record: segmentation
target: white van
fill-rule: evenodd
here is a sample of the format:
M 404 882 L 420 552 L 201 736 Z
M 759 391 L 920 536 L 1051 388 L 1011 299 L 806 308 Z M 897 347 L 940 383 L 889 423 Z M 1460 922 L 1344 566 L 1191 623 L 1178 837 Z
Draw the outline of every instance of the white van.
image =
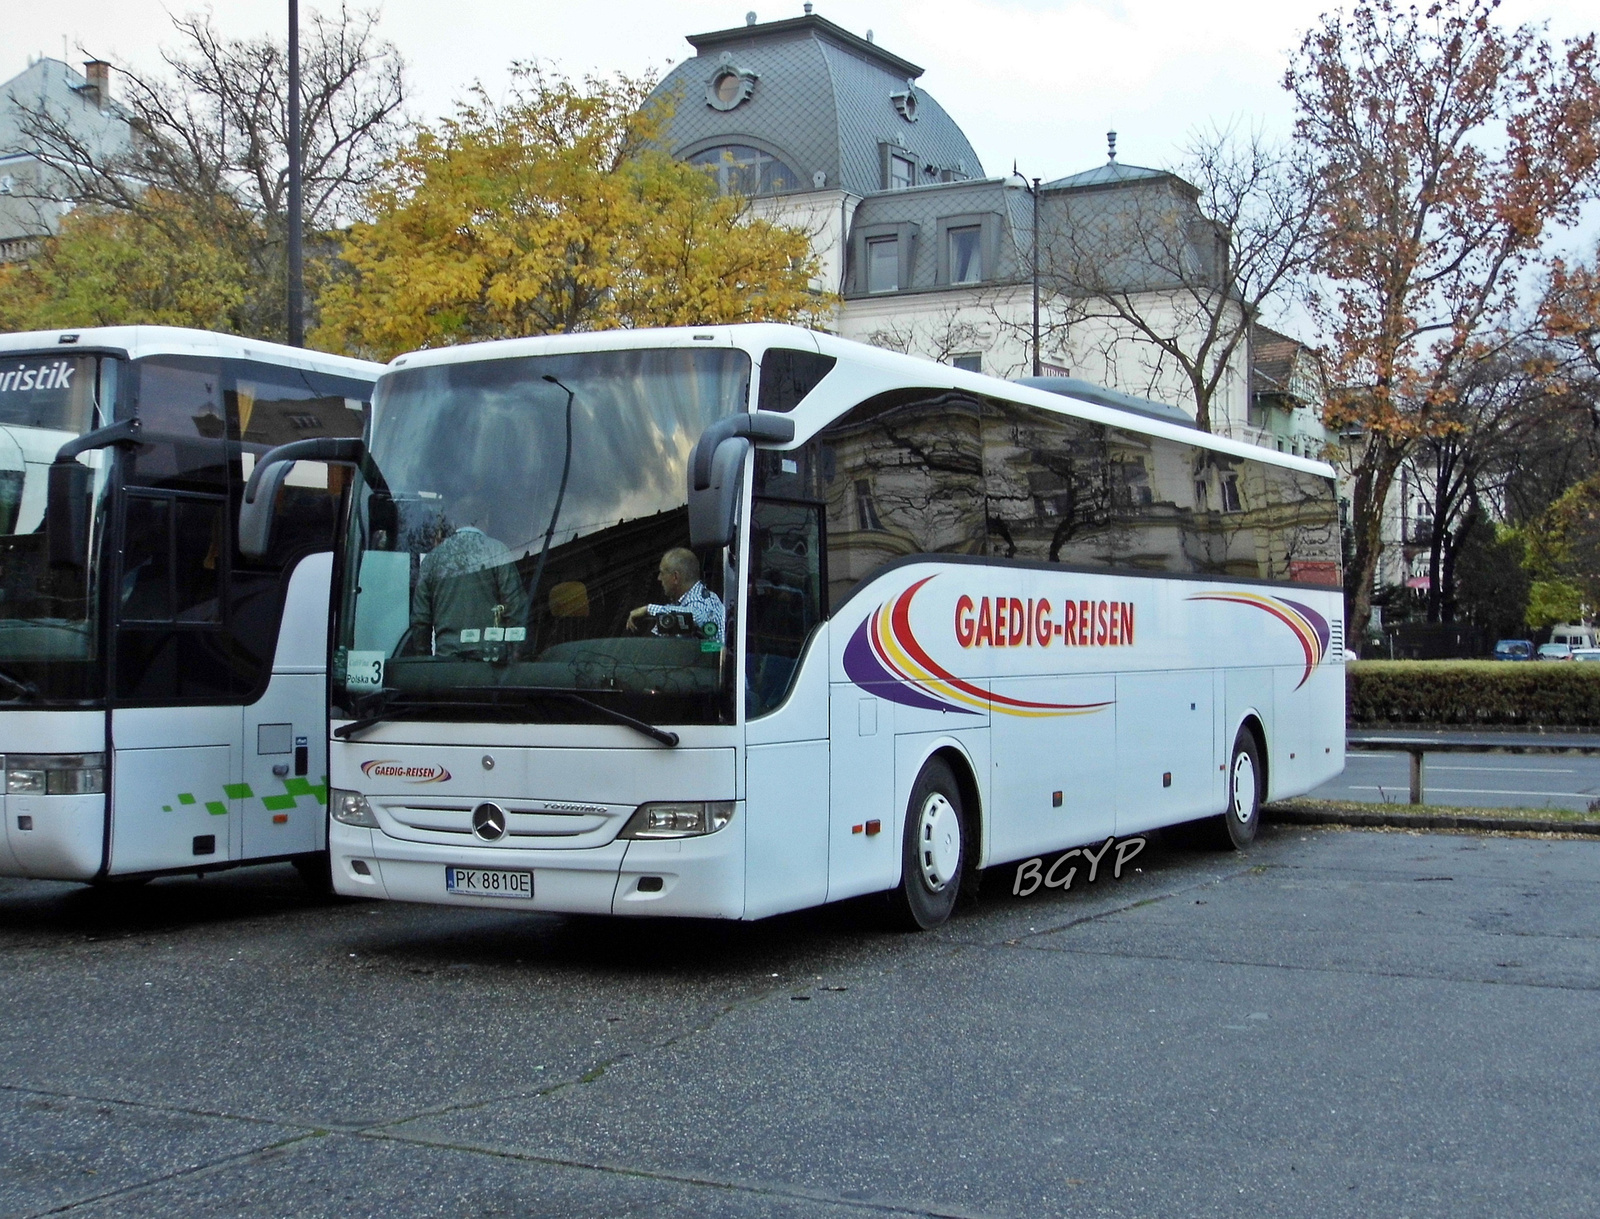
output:
M 1549 642 L 1557 644 L 1566 644 L 1574 648 L 1594 648 L 1598 646 L 1596 628 L 1588 625 L 1557 624 L 1553 627 Z

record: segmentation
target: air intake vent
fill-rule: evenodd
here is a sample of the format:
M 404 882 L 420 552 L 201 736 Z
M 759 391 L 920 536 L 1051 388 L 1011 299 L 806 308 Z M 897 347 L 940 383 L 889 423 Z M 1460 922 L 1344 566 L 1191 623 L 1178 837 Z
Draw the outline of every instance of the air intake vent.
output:
M 1330 627 L 1328 651 L 1330 658 L 1340 661 L 1344 659 L 1343 625 L 1341 620 L 1335 619 L 1330 621 Z

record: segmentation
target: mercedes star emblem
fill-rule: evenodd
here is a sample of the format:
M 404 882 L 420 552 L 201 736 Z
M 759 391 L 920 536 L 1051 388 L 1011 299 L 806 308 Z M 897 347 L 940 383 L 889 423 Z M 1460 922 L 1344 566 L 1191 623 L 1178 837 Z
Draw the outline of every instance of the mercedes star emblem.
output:
M 505 811 L 499 806 L 491 802 L 485 802 L 474 808 L 472 815 L 472 825 L 474 833 L 484 841 L 497 841 L 505 835 L 507 826 L 507 817 Z

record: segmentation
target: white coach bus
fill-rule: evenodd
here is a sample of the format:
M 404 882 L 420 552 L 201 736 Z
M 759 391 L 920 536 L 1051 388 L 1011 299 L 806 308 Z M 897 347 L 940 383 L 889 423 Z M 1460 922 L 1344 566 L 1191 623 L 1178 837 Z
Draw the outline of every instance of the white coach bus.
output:
M 296 437 L 358 438 L 378 365 L 233 337 L 175 328 L 127 327 L 0 335 L 0 768 L 4 773 L 0 865 L 2 875 L 107 882 L 289 858 L 326 884 L 326 651 L 331 559 L 345 469 L 294 467 L 278 502 L 276 542 L 266 554 L 244 557 L 231 544 L 241 487 L 257 456 Z
M 980 868 L 1204 817 L 1233 845 L 1250 842 L 1263 799 L 1308 791 L 1343 766 L 1342 605 L 1335 492 L 1330 467 L 1200 433 L 1191 427 L 785 327 L 760 325 L 503 341 L 399 357 L 379 381 L 335 587 L 329 847 L 340 893 L 466 906 L 750 919 L 880 891 L 906 926 L 936 925 Z M 270 454 L 256 471 L 240 521 L 247 550 L 271 544 L 259 511 L 284 470 Z

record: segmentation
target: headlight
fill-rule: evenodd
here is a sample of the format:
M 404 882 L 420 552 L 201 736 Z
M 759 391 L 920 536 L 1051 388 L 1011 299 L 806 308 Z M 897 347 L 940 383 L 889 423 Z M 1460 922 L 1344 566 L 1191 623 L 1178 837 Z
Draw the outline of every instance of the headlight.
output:
M 38 755 L 7 755 L 3 760 L 6 778 L 6 791 L 11 794 L 82 795 L 104 793 L 106 789 L 105 755 L 101 753 L 88 754 Z
M 724 828 L 733 817 L 734 801 L 714 801 L 710 802 L 651 802 L 640 805 L 619 834 L 619 838 L 632 839 L 677 838 L 709 834 Z
M 373 828 L 379 828 L 379 823 L 367 799 L 359 792 L 341 789 L 329 789 L 329 805 L 332 817 L 339 822 L 351 825 Z

